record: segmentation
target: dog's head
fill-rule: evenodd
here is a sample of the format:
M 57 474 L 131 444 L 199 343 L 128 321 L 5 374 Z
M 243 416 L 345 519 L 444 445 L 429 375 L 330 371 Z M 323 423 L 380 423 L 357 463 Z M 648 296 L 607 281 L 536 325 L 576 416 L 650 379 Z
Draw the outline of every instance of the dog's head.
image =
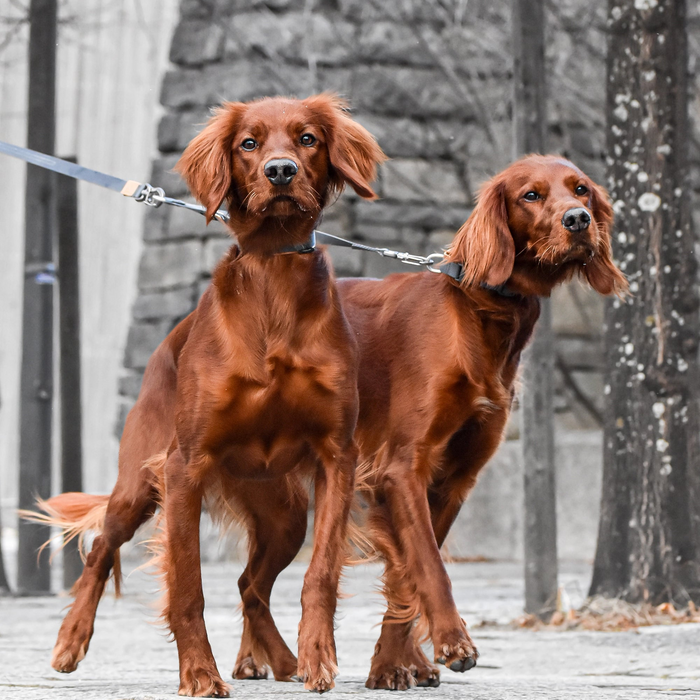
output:
M 623 294 L 627 288 L 627 281 L 613 263 L 610 239 L 613 219 L 613 212 L 604 189 L 597 185 L 572 163 L 558 156 L 530 155 L 514 163 L 484 185 L 473 213 L 457 234 L 448 254 L 449 258 L 463 264 L 465 272 L 465 284 L 485 284 L 496 286 L 512 279 L 522 293 L 548 295 L 553 286 L 577 273 L 585 277 L 595 290 L 603 294 Z
M 370 184 L 375 177 L 377 166 L 386 158 L 374 138 L 346 114 L 346 104 L 335 95 L 323 94 L 301 100 L 286 98 L 266 98 L 248 103 L 226 103 L 217 109 L 205 128 L 188 146 L 176 166 L 195 196 L 206 208 L 207 220 L 211 219 L 218 208 L 225 202 L 232 217 L 232 226 L 246 228 L 267 218 L 287 219 L 293 217 L 314 222 L 332 194 L 341 191 L 347 183 L 362 197 L 369 199 L 377 198 Z

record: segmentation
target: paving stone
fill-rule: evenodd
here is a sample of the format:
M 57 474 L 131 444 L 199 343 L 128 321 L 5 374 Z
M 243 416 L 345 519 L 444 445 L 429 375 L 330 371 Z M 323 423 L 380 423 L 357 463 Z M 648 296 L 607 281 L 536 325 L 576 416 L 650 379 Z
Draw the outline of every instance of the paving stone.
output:
M 578 700 L 644 700 L 669 695 L 695 698 L 700 692 L 697 670 L 697 650 L 700 645 L 700 624 L 642 628 L 637 631 L 611 633 L 532 631 L 502 626 L 521 614 L 523 597 L 522 565 L 510 562 L 447 564 L 456 603 L 480 652 L 479 664 L 466 674 L 458 674 L 441 667 L 441 686 L 437 689 L 414 689 L 408 693 L 452 700 L 558 700 L 569 697 Z M 0 614 L 3 624 L 0 650 L 3 660 L 0 688 L 3 700 L 124 700 L 163 700 L 177 697 L 178 663 L 176 647 L 153 621 L 157 582 L 145 572 L 132 569 L 142 561 L 126 558 L 124 596 L 115 602 L 110 591 L 100 605 L 90 649 L 76 672 L 65 677 L 49 668 L 50 654 L 67 599 L 63 597 L 0 599 Z M 363 697 L 381 700 L 395 699 L 397 693 L 364 688 L 383 608 L 377 589 L 381 567 L 365 564 L 346 571 L 342 589 L 350 596 L 339 600 L 336 637 L 339 674 L 330 696 L 341 699 Z M 232 681 L 230 677 L 240 642 L 241 626 L 236 581 L 244 569 L 240 562 L 217 562 L 203 566 L 203 586 L 206 603 L 205 618 L 212 649 L 222 676 L 232 684 L 232 697 L 260 700 L 309 697 L 302 684 L 261 681 Z M 301 609 L 299 601 L 306 563 L 296 561 L 282 573 L 273 591 L 270 610 L 284 640 L 295 651 Z M 589 583 L 590 565 L 569 562 L 562 567 L 561 582 L 573 602 L 579 602 Z

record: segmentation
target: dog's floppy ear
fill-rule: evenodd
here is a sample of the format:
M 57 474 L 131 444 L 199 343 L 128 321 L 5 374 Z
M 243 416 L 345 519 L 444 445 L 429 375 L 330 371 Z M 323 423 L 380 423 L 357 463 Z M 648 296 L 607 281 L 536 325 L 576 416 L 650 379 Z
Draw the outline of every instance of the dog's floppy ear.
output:
M 591 189 L 590 205 L 597 228 L 598 236 L 598 243 L 594 257 L 587 263 L 584 269 L 584 274 L 592 288 L 601 294 L 606 295 L 614 293 L 623 297 L 628 290 L 628 284 L 626 278 L 615 265 L 612 259 L 611 239 L 613 220 L 613 210 L 608 199 L 606 191 L 598 185 L 593 185 Z
M 346 115 L 347 104 L 337 96 L 325 93 L 302 101 L 318 116 L 326 139 L 330 162 L 332 167 L 330 185 L 333 190 L 341 191 L 347 182 L 359 196 L 368 199 L 378 198 L 369 184 L 376 178 L 378 165 L 385 161 L 386 157 L 373 136 L 363 127 Z
M 192 140 L 183 153 L 175 168 L 182 176 L 195 198 L 206 207 L 206 220 L 210 221 L 224 200 L 229 196 L 232 184 L 233 170 L 232 156 L 233 142 L 245 104 L 228 102 L 215 110 L 204 129 Z
M 464 271 L 463 283 L 467 285 L 486 283 L 491 286 L 497 286 L 506 282 L 513 272 L 515 256 L 515 245 L 509 228 L 505 192 L 505 182 L 494 178 L 482 187 L 476 206 L 468 219 L 459 230 L 447 252 L 448 261 L 461 263 Z

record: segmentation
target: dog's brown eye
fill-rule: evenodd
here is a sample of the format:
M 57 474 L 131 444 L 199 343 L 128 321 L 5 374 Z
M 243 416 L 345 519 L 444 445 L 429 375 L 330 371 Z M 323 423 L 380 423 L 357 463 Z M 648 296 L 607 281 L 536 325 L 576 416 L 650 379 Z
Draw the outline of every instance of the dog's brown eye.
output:
M 315 143 L 317 139 L 313 135 L 309 133 L 304 133 L 300 139 L 300 143 L 305 146 L 310 146 Z
M 241 148 L 246 151 L 252 151 L 256 149 L 258 145 L 257 141 L 251 138 L 246 138 L 241 144 Z
M 538 200 L 542 198 L 541 197 L 537 192 L 533 191 L 528 191 L 523 197 L 526 201 L 533 202 Z
M 575 194 L 578 196 L 582 196 L 588 194 L 589 190 L 588 189 L 585 185 L 578 185 L 575 190 Z

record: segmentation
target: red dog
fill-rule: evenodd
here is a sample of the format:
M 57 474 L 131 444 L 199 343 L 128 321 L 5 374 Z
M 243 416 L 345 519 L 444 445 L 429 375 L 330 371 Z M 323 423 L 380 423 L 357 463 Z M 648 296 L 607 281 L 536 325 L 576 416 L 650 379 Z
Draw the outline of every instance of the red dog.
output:
M 105 518 L 75 589 L 76 599 L 61 627 L 51 663 L 57 671 L 71 672 L 85 655 L 92 634 L 96 609 L 119 548 L 151 514 L 161 498 L 165 521 L 164 577 L 167 597 L 165 616 L 177 643 L 180 665 L 180 695 L 224 697 L 229 693 L 216 668 L 204 625 L 199 546 L 199 521 L 203 498 L 219 520 L 242 519 L 249 529 L 249 562 L 239 581 L 244 617 L 243 639 L 234 674 L 236 678 L 264 677 L 267 662 L 278 680 L 303 679 L 307 688 L 321 692 L 332 688 L 337 671 L 333 627 L 339 577 L 345 554 L 346 524 L 353 493 L 357 449 L 352 438 L 357 416 L 357 350 L 341 308 L 326 256 L 321 252 L 279 254 L 308 240 L 327 200 L 348 182 L 362 198 L 375 198 L 370 184 L 384 156 L 370 133 L 344 115 L 342 101 L 324 94 L 304 100 L 266 99 L 247 104 L 227 103 L 187 148 L 177 166 L 196 198 L 205 205 L 209 220 L 224 200 L 231 214 L 230 227 L 238 240 L 213 273 L 213 281 L 194 312 L 179 324 L 155 351 L 147 367 L 138 401 L 128 416 L 120 448 L 118 480 L 106 506 L 103 497 L 67 493 L 44 504 L 51 520 L 77 533 Z M 270 591 L 277 576 L 293 558 L 305 538 L 308 497 L 302 480 L 306 474 L 315 477 L 314 551 L 303 588 L 298 662 L 280 635 L 269 612 Z
M 569 161 L 555 156 L 529 156 L 511 165 L 484 186 L 473 214 L 456 235 L 447 255 L 447 274 L 394 274 L 383 280 L 342 280 L 339 285 L 344 308 L 360 347 L 360 412 L 356 437 L 360 452 L 359 488 L 369 503 L 369 536 L 385 560 L 384 589 L 388 607 L 366 685 L 370 688 L 407 689 L 410 685 L 439 685 L 439 671 L 423 654 L 413 622 L 420 612 L 434 646 L 435 660 L 458 672 L 473 667 L 478 655 L 455 605 L 439 550 L 479 472 L 499 446 L 510 409 L 520 356 L 539 315 L 539 296 L 549 296 L 555 286 L 579 274 L 600 294 L 623 293 L 628 285 L 611 260 L 610 231 L 613 215 L 605 193 Z

